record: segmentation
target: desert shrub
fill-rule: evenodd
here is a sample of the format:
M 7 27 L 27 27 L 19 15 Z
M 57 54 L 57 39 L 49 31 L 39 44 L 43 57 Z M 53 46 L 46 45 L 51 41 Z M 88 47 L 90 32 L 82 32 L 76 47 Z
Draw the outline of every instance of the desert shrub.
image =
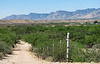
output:
M 100 44 L 95 44 L 95 46 L 94 44 L 92 48 L 95 49 L 100 49 Z
M 98 23 L 98 21 L 94 21 L 94 24 Z
M 5 28 L 1 28 L 3 29 L 0 29 L 0 41 L 2 41 L 6 43 L 8 45 L 12 47 L 13 47 L 17 39 L 17 36 L 15 35 L 16 34 L 10 31 Z
M 87 58 L 88 62 L 100 62 L 100 50 L 92 49 L 90 50 L 88 50 L 86 54 L 85 54 Z
M 0 42 L 0 52 L 4 53 L 2 54 L 4 55 L 13 53 L 12 52 L 12 48 L 4 43 Z
M 53 27 L 49 26 L 48 27 L 36 25 L 37 26 L 33 26 L 29 27 L 25 26 L 25 28 L 22 28 L 29 31 L 25 31 L 23 36 L 22 39 L 23 40 L 29 42 L 34 48 L 35 49 L 36 47 L 35 53 L 36 51 L 37 55 L 39 55 L 43 57 L 44 54 L 45 59 L 52 56 L 52 46 L 54 43 L 54 61 L 60 61 L 60 45 L 59 41 L 62 40 L 62 61 L 66 61 L 66 32 L 69 32 L 70 34 L 70 44 L 69 53 L 70 51 L 69 56 L 70 56 L 69 61 L 78 62 L 86 62 L 97 61 L 95 60 L 98 56 L 99 59 L 99 55 L 94 53 L 93 51 L 91 52 L 85 47 L 93 48 L 91 47 L 95 47 L 95 44 L 99 44 L 100 42 L 100 25 L 95 25 L 87 26 L 81 25 L 83 26 L 70 26 L 64 27 L 66 26 L 58 25 Z M 47 57 L 47 45 L 49 49 L 48 50 L 49 53 Z M 43 49 L 44 47 L 44 51 L 43 53 Z M 21 31 L 20 33 L 22 33 Z
M 97 51 L 99 52 L 96 52 L 95 56 L 96 54 L 95 59 L 94 61 L 96 62 L 100 62 L 100 50 Z
M 45 59 L 48 61 L 52 61 L 53 58 L 50 56 Z
M 11 54 L 12 53 L 12 49 L 17 41 L 17 37 L 15 33 L 13 32 L 12 32 L 6 28 L 0 28 L 0 52 L 2 52 L 0 57 L 2 58 L 4 54 L 5 57 L 7 53 L 8 54 Z
M 79 62 L 86 62 L 87 60 L 85 54 L 87 49 L 86 46 L 85 46 L 82 44 L 78 42 L 70 42 L 69 54 L 70 58 L 69 57 L 70 61 Z
M 0 61 L 3 57 L 4 59 L 4 55 L 1 51 L 0 53 Z
M 91 57 L 92 61 L 94 61 L 94 62 L 100 62 L 100 44 L 95 44 L 95 45 L 93 45 L 93 47 L 92 47 L 91 56 L 90 57 Z M 91 56 L 92 56 L 92 57 Z

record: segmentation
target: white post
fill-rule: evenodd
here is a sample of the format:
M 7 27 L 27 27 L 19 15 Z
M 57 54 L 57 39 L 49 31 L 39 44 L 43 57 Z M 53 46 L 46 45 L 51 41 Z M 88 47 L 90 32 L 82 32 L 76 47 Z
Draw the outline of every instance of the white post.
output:
M 62 60 L 62 50 L 61 43 L 61 39 L 60 41 L 60 63 Z
M 69 57 L 69 33 L 67 33 L 67 40 L 66 38 L 67 42 L 67 46 L 66 55 L 66 60 L 68 63 Z

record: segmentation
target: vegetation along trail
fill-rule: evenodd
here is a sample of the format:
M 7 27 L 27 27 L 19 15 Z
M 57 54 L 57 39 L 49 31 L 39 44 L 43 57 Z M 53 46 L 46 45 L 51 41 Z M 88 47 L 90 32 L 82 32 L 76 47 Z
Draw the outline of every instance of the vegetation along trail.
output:
M 19 45 L 18 43 L 17 46 L 18 47 L 14 48 L 13 54 L 11 55 L 7 55 L 9 56 L 4 58 L 6 59 L 0 60 L 0 64 L 40 64 L 38 60 L 37 58 L 36 60 L 36 57 L 32 55 L 29 51 L 31 47 L 31 45 L 27 43 L 23 42 L 25 41 L 20 41 Z
M 31 49 L 31 45 L 23 41 L 20 41 L 20 43 L 15 45 L 18 47 L 14 48 L 13 54 L 11 55 L 9 55 L 2 60 L 0 60 L 0 64 L 68 64 L 66 63 L 52 62 L 48 62 L 41 59 L 39 59 L 33 54 L 29 51 Z M 81 63 L 84 64 L 94 64 L 94 63 Z M 80 63 L 73 63 L 76 64 L 82 64 Z M 72 63 L 67 63 L 70 64 L 74 64 Z M 96 63 L 95 64 L 99 64 L 100 63 Z
M 15 47 L 12 55 L 8 55 L 8 56 L 4 58 L 6 59 L 0 60 L 0 64 L 52 64 L 54 63 L 43 61 L 45 60 L 38 59 L 35 55 L 30 52 L 31 46 L 31 45 L 23 41 L 20 41 L 20 43 L 15 45 L 17 45 L 16 49 Z

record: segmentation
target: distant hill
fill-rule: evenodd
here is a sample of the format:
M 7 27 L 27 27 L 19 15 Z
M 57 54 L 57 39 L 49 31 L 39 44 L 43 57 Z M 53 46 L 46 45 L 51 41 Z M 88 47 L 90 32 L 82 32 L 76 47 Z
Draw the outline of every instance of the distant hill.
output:
M 97 9 L 93 8 L 87 8 L 89 9 L 80 10 L 72 11 L 74 12 L 60 10 L 60 11 L 53 12 L 44 14 L 43 12 L 42 14 L 36 13 L 31 13 L 28 15 L 14 15 L 8 16 L 2 19 L 5 19 L 3 20 L 14 19 L 24 19 L 29 20 L 27 19 L 34 20 L 60 20 L 73 19 L 100 19 L 100 8 Z

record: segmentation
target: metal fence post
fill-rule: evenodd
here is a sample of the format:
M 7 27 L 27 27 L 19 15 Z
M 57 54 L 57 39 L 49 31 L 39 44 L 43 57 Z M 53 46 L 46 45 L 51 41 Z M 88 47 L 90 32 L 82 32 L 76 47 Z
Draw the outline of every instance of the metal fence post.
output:
M 47 47 L 47 58 L 48 56 L 48 45 Z
M 40 60 L 41 58 L 41 47 L 39 51 L 40 53 Z
M 53 50 L 52 54 L 53 60 L 54 62 L 54 43 L 53 45 Z
M 43 50 L 43 59 L 45 59 L 44 54 L 44 47 Z

